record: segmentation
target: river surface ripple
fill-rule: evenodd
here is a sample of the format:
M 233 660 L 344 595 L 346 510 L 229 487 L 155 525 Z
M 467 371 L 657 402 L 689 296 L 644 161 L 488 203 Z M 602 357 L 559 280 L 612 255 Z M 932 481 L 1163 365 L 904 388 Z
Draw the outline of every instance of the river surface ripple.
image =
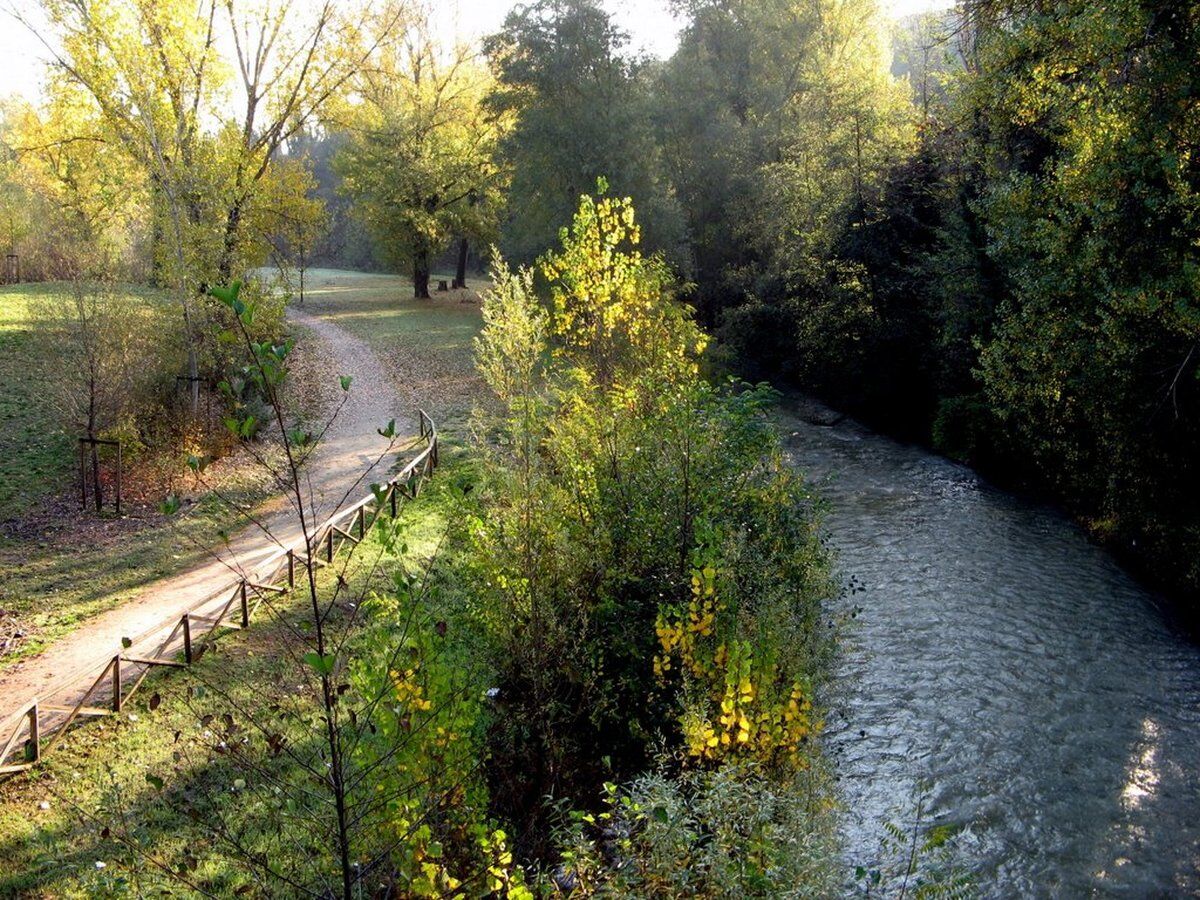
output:
M 1200 647 L 1172 625 L 1155 598 L 1061 514 L 993 489 L 966 467 L 870 432 L 851 421 L 822 428 L 785 415 L 788 453 L 831 502 L 826 525 L 842 571 L 866 589 L 839 602 L 864 608 L 850 628 L 828 701 L 827 744 L 839 773 L 851 863 L 876 858 L 884 821 L 912 822 L 918 793 L 924 796 L 925 820 L 963 825 L 959 851 L 985 897 L 1188 896 L 1200 894 Z

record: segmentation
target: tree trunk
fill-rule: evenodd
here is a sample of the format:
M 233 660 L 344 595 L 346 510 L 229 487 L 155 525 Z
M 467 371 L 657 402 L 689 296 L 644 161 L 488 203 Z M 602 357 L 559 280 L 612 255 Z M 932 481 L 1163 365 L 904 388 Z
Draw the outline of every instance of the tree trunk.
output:
M 306 263 L 305 260 L 305 254 L 302 249 L 299 254 L 299 302 L 302 306 L 304 302 L 304 287 Z
M 468 256 L 468 242 L 466 237 L 462 237 L 459 245 L 456 275 L 453 284 L 453 288 L 466 288 L 466 271 Z
M 237 246 L 242 215 L 242 200 L 234 200 L 228 211 L 224 234 L 223 246 L 218 268 L 219 279 L 224 283 L 228 283 L 232 274 L 235 250 Z
M 422 250 L 415 253 L 413 268 L 414 299 L 430 299 L 429 287 L 430 275 L 430 267 L 429 254 L 427 250 Z
M 190 409 L 191 414 L 195 419 L 199 414 L 200 386 L 198 372 L 198 354 L 196 349 L 197 337 L 192 335 L 189 322 L 189 344 L 187 354 L 188 375 L 189 379 L 188 386 Z

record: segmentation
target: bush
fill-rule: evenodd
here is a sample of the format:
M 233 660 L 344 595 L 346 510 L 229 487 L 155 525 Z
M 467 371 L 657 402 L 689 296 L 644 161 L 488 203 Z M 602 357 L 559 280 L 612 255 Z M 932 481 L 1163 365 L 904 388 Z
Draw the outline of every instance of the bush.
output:
M 559 885 L 573 894 L 627 897 L 827 897 L 837 894 L 837 883 L 829 862 L 837 850 L 835 820 L 825 773 L 815 768 L 782 780 L 768 775 L 752 763 L 722 765 L 712 770 L 691 769 L 676 777 L 662 771 L 638 777 L 626 791 L 608 784 L 603 811 L 597 814 L 578 813 L 564 837 L 565 851 Z
M 464 564 L 470 568 L 473 613 L 497 676 L 498 706 L 487 736 L 492 810 L 515 825 L 515 848 L 527 859 L 552 865 L 559 854 L 551 833 L 559 805 L 598 810 L 608 781 L 631 779 L 651 765 L 658 745 L 683 747 L 679 791 L 720 762 L 757 763 L 756 776 L 787 785 L 815 759 L 810 738 L 820 730 L 811 695 L 828 655 L 829 635 L 820 625 L 820 606 L 833 589 L 815 525 L 815 502 L 784 462 L 768 410 L 775 396 L 769 389 L 733 383 L 713 387 L 700 377 L 698 361 L 707 339 L 674 296 L 674 286 L 662 259 L 640 256 L 638 226 L 629 200 L 585 197 L 560 251 L 544 256 L 537 273 L 496 268 L 494 289 L 486 298 L 476 358 L 496 401 L 476 417 L 477 446 L 487 470 Z M 544 298 L 535 294 L 536 273 L 548 287 Z

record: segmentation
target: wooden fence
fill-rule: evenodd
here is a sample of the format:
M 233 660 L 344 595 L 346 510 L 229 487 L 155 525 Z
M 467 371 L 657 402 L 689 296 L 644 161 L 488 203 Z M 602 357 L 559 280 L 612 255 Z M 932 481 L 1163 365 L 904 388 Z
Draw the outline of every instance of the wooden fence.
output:
M 247 629 L 266 595 L 288 593 L 294 585 L 297 565 L 312 565 L 330 565 L 343 546 L 360 542 L 381 514 L 396 515 L 400 498 L 416 498 L 423 481 L 431 476 L 438 463 L 438 435 L 433 420 L 422 410 L 418 411 L 423 450 L 380 490 L 333 514 L 312 532 L 312 541 L 306 543 L 304 534 L 292 544 L 275 550 L 250 573 L 226 584 L 188 611 L 149 628 L 136 637 L 123 639 L 122 647 L 62 679 L 46 693 L 29 701 L 0 727 L 0 739 L 8 735 L 0 752 L 0 778 L 29 770 L 58 745 L 70 727 L 78 721 L 118 714 L 154 667 L 185 667 L 200 657 L 207 643 L 215 639 L 220 629 Z

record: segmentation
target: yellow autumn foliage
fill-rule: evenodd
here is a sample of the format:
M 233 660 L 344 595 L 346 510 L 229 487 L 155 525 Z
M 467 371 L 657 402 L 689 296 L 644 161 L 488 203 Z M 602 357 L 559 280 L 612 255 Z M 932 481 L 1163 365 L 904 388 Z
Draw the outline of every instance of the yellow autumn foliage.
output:
M 701 703 L 688 703 L 680 719 L 687 755 L 700 760 L 718 762 L 729 758 L 752 759 L 765 764 L 798 767 L 805 765 L 804 743 L 822 727 L 815 715 L 809 694 L 801 680 L 791 680 L 773 664 L 756 658 L 752 641 L 735 635 L 735 626 L 717 592 L 717 571 L 710 566 L 693 572 L 691 597 L 685 610 L 677 613 L 661 610 L 655 625 L 661 652 L 654 657 L 654 674 L 664 683 L 679 673 L 697 689 L 694 694 L 703 698 Z

